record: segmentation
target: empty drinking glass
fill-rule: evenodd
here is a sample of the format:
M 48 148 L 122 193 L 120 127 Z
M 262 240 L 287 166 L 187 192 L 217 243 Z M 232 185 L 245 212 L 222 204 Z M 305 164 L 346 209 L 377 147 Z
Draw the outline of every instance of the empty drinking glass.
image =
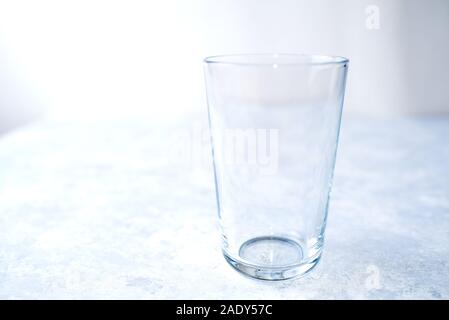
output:
M 216 190 L 219 220 L 223 239 L 223 252 L 226 259 L 234 268 L 245 274 L 256 278 L 270 280 L 281 280 L 303 275 L 317 264 L 322 252 L 329 197 L 336 154 L 348 63 L 348 59 L 341 57 L 314 55 L 280 54 L 256 54 L 252 55 L 233 55 L 209 57 L 204 60 Z

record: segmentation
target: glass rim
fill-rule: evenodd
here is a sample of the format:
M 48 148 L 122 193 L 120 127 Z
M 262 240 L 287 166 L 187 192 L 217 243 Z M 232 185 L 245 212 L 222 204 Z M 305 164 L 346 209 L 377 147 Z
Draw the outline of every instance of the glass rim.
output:
M 324 65 L 340 65 L 349 63 L 349 59 L 342 56 L 318 54 L 287 53 L 286 53 L 247 53 L 243 54 L 229 54 L 209 56 L 203 59 L 203 62 L 207 64 L 216 64 L 235 65 L 262 66 L 285 65 L 295 66 L 296 65 L 301 66 Z

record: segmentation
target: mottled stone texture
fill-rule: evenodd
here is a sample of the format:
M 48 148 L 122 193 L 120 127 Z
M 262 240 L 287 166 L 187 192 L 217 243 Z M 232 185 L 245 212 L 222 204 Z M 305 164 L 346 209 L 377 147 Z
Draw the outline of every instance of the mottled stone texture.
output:
M 227 265 L 221 255 L 207 136 L 200 130 L 206 125 L 203 118 L 189 117 L 184 119 L 158 121 L 149 119 L 94 122 L 49 121 L 21 129 L 0 139 L 0 298 L 174 298 L 249 299 L 358 298 L 362 299 L 449 298 L 449 119 L 416 119 L 376 120 L 344 119 L 337 162 L 323 258 L 319 266 L 305 278 L 285 282 L 271 283 L 252 280 L 241 276 Z

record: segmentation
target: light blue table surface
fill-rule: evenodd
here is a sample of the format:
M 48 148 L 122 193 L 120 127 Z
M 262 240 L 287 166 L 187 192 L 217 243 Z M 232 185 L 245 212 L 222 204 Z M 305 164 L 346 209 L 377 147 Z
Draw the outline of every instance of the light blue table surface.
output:
M 44 121 L 17 130 L 0 139 L 0 298 L 113 298 L 258 299 L 357 298 L 362 299 L 449 298 L 449 118 L 374 120 L 344 118 L 338 155 L 323 257 L 319 266 L 305 278 L 283 282 L 269 283 L 245 278 L 229 267 L 221 255 L 208 142 L 204 133 L 205 119 L 193 115 L 175 120 L 152 119 L 101 121 Z

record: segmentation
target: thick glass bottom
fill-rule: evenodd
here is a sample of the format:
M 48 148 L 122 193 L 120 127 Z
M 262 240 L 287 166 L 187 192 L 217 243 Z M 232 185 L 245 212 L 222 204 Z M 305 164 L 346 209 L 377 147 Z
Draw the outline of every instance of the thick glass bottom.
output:
M 239 251 L 239 257 L 233 257 L 224 250 L 224 256 L 228 263 L 235 269 L 243 274 L 257 279 L 266 280 L 284 280 L 302 276 L 312 269 L 318 262 L 322 252 L 320 251 L 312 257 L 305 256 L 304 252 L 306 252 L 298 242 L 284 237 L 272 236 L 263 236 L 251 239 L 242 244 Z

